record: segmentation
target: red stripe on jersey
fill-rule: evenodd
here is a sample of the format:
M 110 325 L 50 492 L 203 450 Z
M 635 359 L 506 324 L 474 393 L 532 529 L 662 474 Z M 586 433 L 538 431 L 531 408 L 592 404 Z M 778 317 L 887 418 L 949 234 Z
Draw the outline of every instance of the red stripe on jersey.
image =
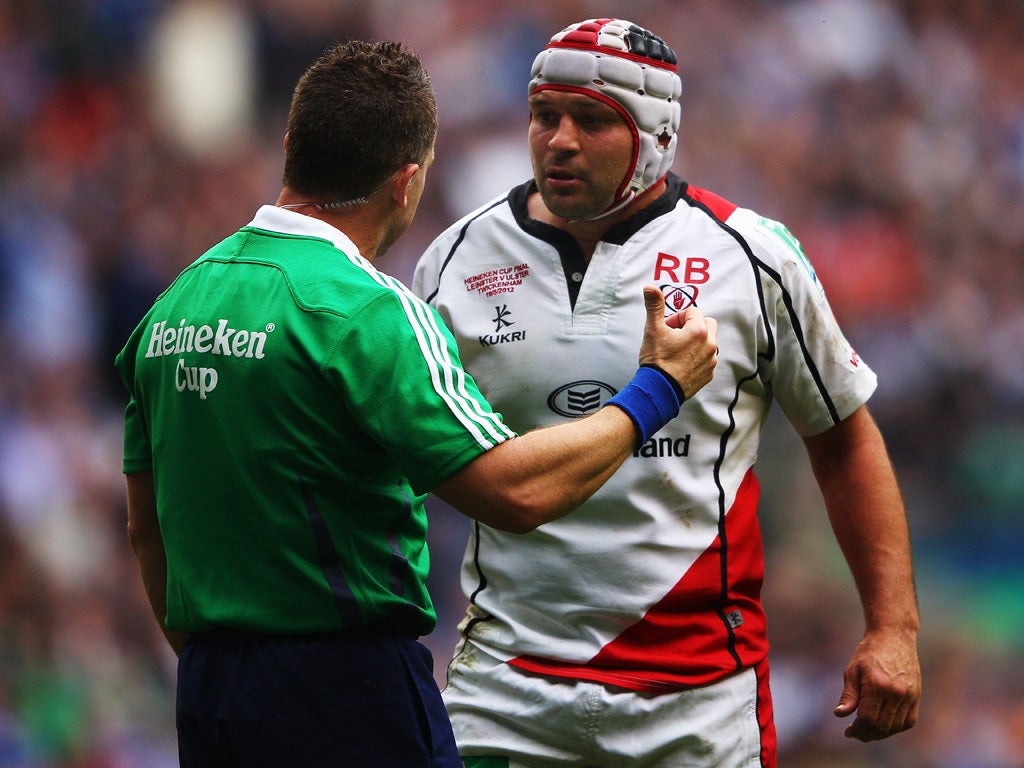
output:
M 508 662 L 516 667 L 536 673 L 594 681 L 638 691 L 658 691 L 709 684 L 766 659 L 768 649 L 765 617 L 760 600 L 764 568 L 761 534 L 757 516 L 759 484 L 751 469 L 741 484 L 734 503 L 725 518 L 725 565 L 728 583 L 724 603 L 722 599 L 723 544 L 720 536 L 702 553 L 678 583 L 636 623 L 626 629 L 585 664 L 572 664 L 535 656 L 522 656 Z M 743 622 L 734 627 L 724 618 L 737 610 Z
M 777 762 L 777 739 L 773 714 L 773 708 L 769 686 L 769 664 L 767 657 L 756 665 L 756 675 L 758 684 L 757 703 L 757 715 L 761 736 L 761 768 L 776 768 Z
M 705 189 L 689 186 L 687 190 L 687 195 L 694 201 L 703 205 L 708 208 L 717 219 L 723 222 L 727 220 L 732 213 L 736 210 L 737 206 L 718 195 Z

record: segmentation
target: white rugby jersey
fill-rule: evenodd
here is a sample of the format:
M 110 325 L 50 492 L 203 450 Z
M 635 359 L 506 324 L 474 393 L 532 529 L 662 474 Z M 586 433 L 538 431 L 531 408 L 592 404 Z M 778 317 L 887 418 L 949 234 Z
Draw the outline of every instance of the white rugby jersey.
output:
M 767 653 L 765 620 L 760 600 L 764 561 L 757 512 L 759 489 L 753 472 L 761 432 L 774 398 L 801 436 L 817 435 L 853 413 L 875 390 L 876 377 L 844 338 L 808 259 L 786 227 L 671 176 L 666 194 L 635 216 L 615 226 L 598 245 L 588 265 L 569 234 L 528 217 L 526 202 L 535 185 L 527 183 L 456 222 L 431 245 L 416 268 L 412 290 L 437 308 L 455 335 L 465 367 L 506 423 L 519 433 L 592 413 L 630 380 L 636 369 L 645 313 L 641 287 L 652 282 L 662 287 L 670 312 L 694 303 L 719 322 L 719 359 L 713 381 L 682 406 L 680 416 L 640 447 L 608 483 L 576 512 L 521 536 L 474 524 L 462 567 L 462 586 L 471 603 L 462 631 L 469 641 L 525 670 L 651 691 L 705 684 L 762 661 Z

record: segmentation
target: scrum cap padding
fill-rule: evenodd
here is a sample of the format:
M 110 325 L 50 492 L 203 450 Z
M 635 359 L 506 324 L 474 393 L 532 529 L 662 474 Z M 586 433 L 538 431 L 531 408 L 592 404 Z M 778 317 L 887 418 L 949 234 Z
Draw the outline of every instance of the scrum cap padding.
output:
M 649 188 L 667 173 L 673 162 L 681 116 L 680 98 L 682 89 L 675 53 L 658 37 L 629 21 L 616 19 L 592 19 L 572 25 L 554 36 L 544 50 L 539 53 L 532 67 L 529 93 L 550 88 L 589 91 L 602 98 L 612 100 L 624 110 L 637 137 L 636 162 L 624 183 L 615 207 Z

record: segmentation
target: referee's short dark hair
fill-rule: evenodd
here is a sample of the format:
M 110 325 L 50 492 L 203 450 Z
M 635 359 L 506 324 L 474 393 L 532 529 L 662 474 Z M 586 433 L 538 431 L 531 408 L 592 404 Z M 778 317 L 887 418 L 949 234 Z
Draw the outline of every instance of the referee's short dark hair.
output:
M 309 67 L 299 80 L 291 102 L 283 178 L 284 184 L 297 193 L 319 201 L 344 201 L 367 196 L 396 171 L 410 163 L 424 163 L 437 134 L 437 104 L 431 81 L 417 54 L 402 43 L 349 41 L 333 45 Z

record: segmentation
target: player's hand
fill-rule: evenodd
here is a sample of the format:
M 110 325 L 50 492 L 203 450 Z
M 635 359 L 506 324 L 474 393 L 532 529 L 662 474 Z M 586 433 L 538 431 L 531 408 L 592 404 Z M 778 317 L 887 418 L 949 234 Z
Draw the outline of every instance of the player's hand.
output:
M 921 671 L 916 645 L 916 635 L 891 632 L 875 632 L 866 634 L 857 647 L 844 673 L 844 686 L 839 703 L 834 712 L 837 717 L 846 717 L 856 712 L 855 720 L 845 729 L 845 736 L 863 741 L 880 740 L 913 727 L 917 721 L 921 688 Z
M 665 319 L 665 297 L 657 287 L 650 285 L 644 287 L 644 301 L 647 314 L 643 339 L 640 349 L 639 362 L 656 366 L 669 375 L 680 385 L 686 398 L 690 398 L 712 380 L 714 369 L 717 363 L 718 349 L 717 337 L 718 325 L 715 319 L 704 316 L 703 312 L 694 305 Z

